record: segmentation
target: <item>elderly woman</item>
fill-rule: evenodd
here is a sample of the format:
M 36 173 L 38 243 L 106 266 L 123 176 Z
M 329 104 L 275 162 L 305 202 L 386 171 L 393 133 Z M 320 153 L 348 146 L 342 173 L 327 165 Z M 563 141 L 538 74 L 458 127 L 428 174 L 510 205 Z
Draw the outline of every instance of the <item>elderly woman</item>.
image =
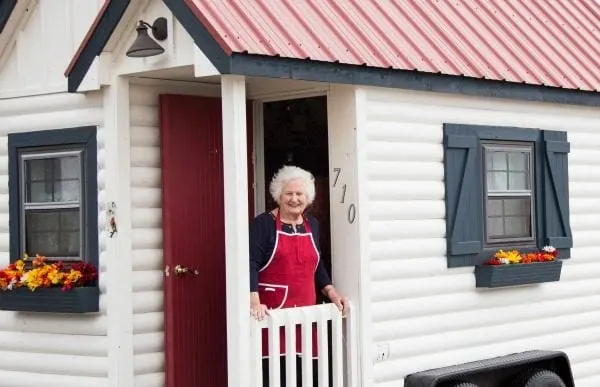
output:
M 284 166 L 276 173 L 271 182 L 269 191 L 279 207 L 255 217 L 250 226 L 250 293 L 251 315 L 261 321 L 268 313 L 268 309 L 274 309 L 314 305 L 316 301 L 316 288 L 320 291 L 344 313 L 347 306 L 346 299 L 339 295 L 333 286 L 330 278 L 320 258 L 318 224 L 315 218 L 305 214 L 306 207 L 313 202 L 315 195 L 315 186 L 312 174 L 296 166 Z M 317 355 L 316 345 L 313 345 L 313 358 Z M 265 352 L 266 347 L 263 343 L 263 355 L 268 356 Z M 301 351 L 298 339 L 297 352 Z M 268 364 L 263 361 L 263 368 Z

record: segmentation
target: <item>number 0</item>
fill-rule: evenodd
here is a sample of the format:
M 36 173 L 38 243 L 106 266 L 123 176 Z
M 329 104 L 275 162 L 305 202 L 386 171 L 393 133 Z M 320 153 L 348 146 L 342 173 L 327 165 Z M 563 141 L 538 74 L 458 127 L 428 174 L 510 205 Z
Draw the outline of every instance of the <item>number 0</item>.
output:
M 348 217 L 348 221 L 351 225 L 354 222 L 356 214 L 356 209 L 354 204 L 350 204 L 347 215 Z

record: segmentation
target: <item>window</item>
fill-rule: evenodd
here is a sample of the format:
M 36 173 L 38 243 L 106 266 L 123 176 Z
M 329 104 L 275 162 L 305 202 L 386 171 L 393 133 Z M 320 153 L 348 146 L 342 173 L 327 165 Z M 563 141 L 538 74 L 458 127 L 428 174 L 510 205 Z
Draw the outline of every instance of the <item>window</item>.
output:
M 49 258 L 62 259 L 80 259 L 84 243 L 82 229 L 81 193 L 85 190 L 82 186 L 82 149 L 66 150 L 50 149 L 45 151 L 32 151 L 26 150 L 20 153 L 20 170 L 22 210 L 21 215 L 21 245 L 23 250 L 32 254 L 39 252 Z
M 10 241 L 11 259 L 15 260 L 25 253 L 43 255 L 50 259 L 57 259 L 69 261 L 85 260 L 97 266 L 98 254 L 96 128 L 80 128 L 13 134 L 9 135 L 9 191 L 10 213 Z
M 519 242 L 531 245 L 535 238 L 534 211 L 534 199 L 532 182 L 533 162 L 533 146 L 525 144 L 483 144 L 484 173 L 486 241 L 488 245 L 510 242 Z
M 539 249 L 546 245 L 551 245 L 558 249 L 562 258 L 569 258 L 572 241 L 569 217 L 568 170 L 568 157 L 569 147 L 566 132 L 519 128 L 444 124 L 444 158 L 447 254 L 449 267 L 478 265 L 499 249 L 517 248 L 524 252 Z

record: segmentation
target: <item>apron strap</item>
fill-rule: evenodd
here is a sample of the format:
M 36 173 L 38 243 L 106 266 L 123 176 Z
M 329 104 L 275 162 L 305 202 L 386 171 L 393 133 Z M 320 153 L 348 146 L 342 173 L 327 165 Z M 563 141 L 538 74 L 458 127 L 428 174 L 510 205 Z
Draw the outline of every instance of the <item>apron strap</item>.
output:
M 282 231 L 282 221 L 281 223 L 280 212 L 278 208 L 277 213 L 275 218 L 276 224 L 276 231 Z M 303 216 L 303 222 L 306 234 L 307 233 L 311 233 L 311 229 L 307 218 L 303 213 L 302 218 Z

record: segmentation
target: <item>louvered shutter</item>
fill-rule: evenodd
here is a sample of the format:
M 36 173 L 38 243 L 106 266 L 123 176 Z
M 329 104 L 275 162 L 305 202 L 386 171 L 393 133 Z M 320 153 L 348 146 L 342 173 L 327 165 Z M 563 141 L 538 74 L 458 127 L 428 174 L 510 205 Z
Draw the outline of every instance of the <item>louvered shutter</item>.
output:
M 483 246 L 482 180 L 479 139 L 474 130 L 468 126 L 446 124 L 444 128 L 444 156 L 445 178 L 447 247 L 448 267 L 455 267 L 472 265 L 478 254 L 482 252 Z
M 544 222 L 545 238 L 544 243 L 555 247 L 560 250 L 560 257 L 565 258 L 570 257 L 570 249 L 573 244 L 570 225 L 569 208 L 568 165 L 568 154 L 570 150 L 570 145 L 567 140 L 567 132 L 549 131 L 544 131 L 543 136 L 543 147 L 544 155 L 543 160 L 544 180 Z

